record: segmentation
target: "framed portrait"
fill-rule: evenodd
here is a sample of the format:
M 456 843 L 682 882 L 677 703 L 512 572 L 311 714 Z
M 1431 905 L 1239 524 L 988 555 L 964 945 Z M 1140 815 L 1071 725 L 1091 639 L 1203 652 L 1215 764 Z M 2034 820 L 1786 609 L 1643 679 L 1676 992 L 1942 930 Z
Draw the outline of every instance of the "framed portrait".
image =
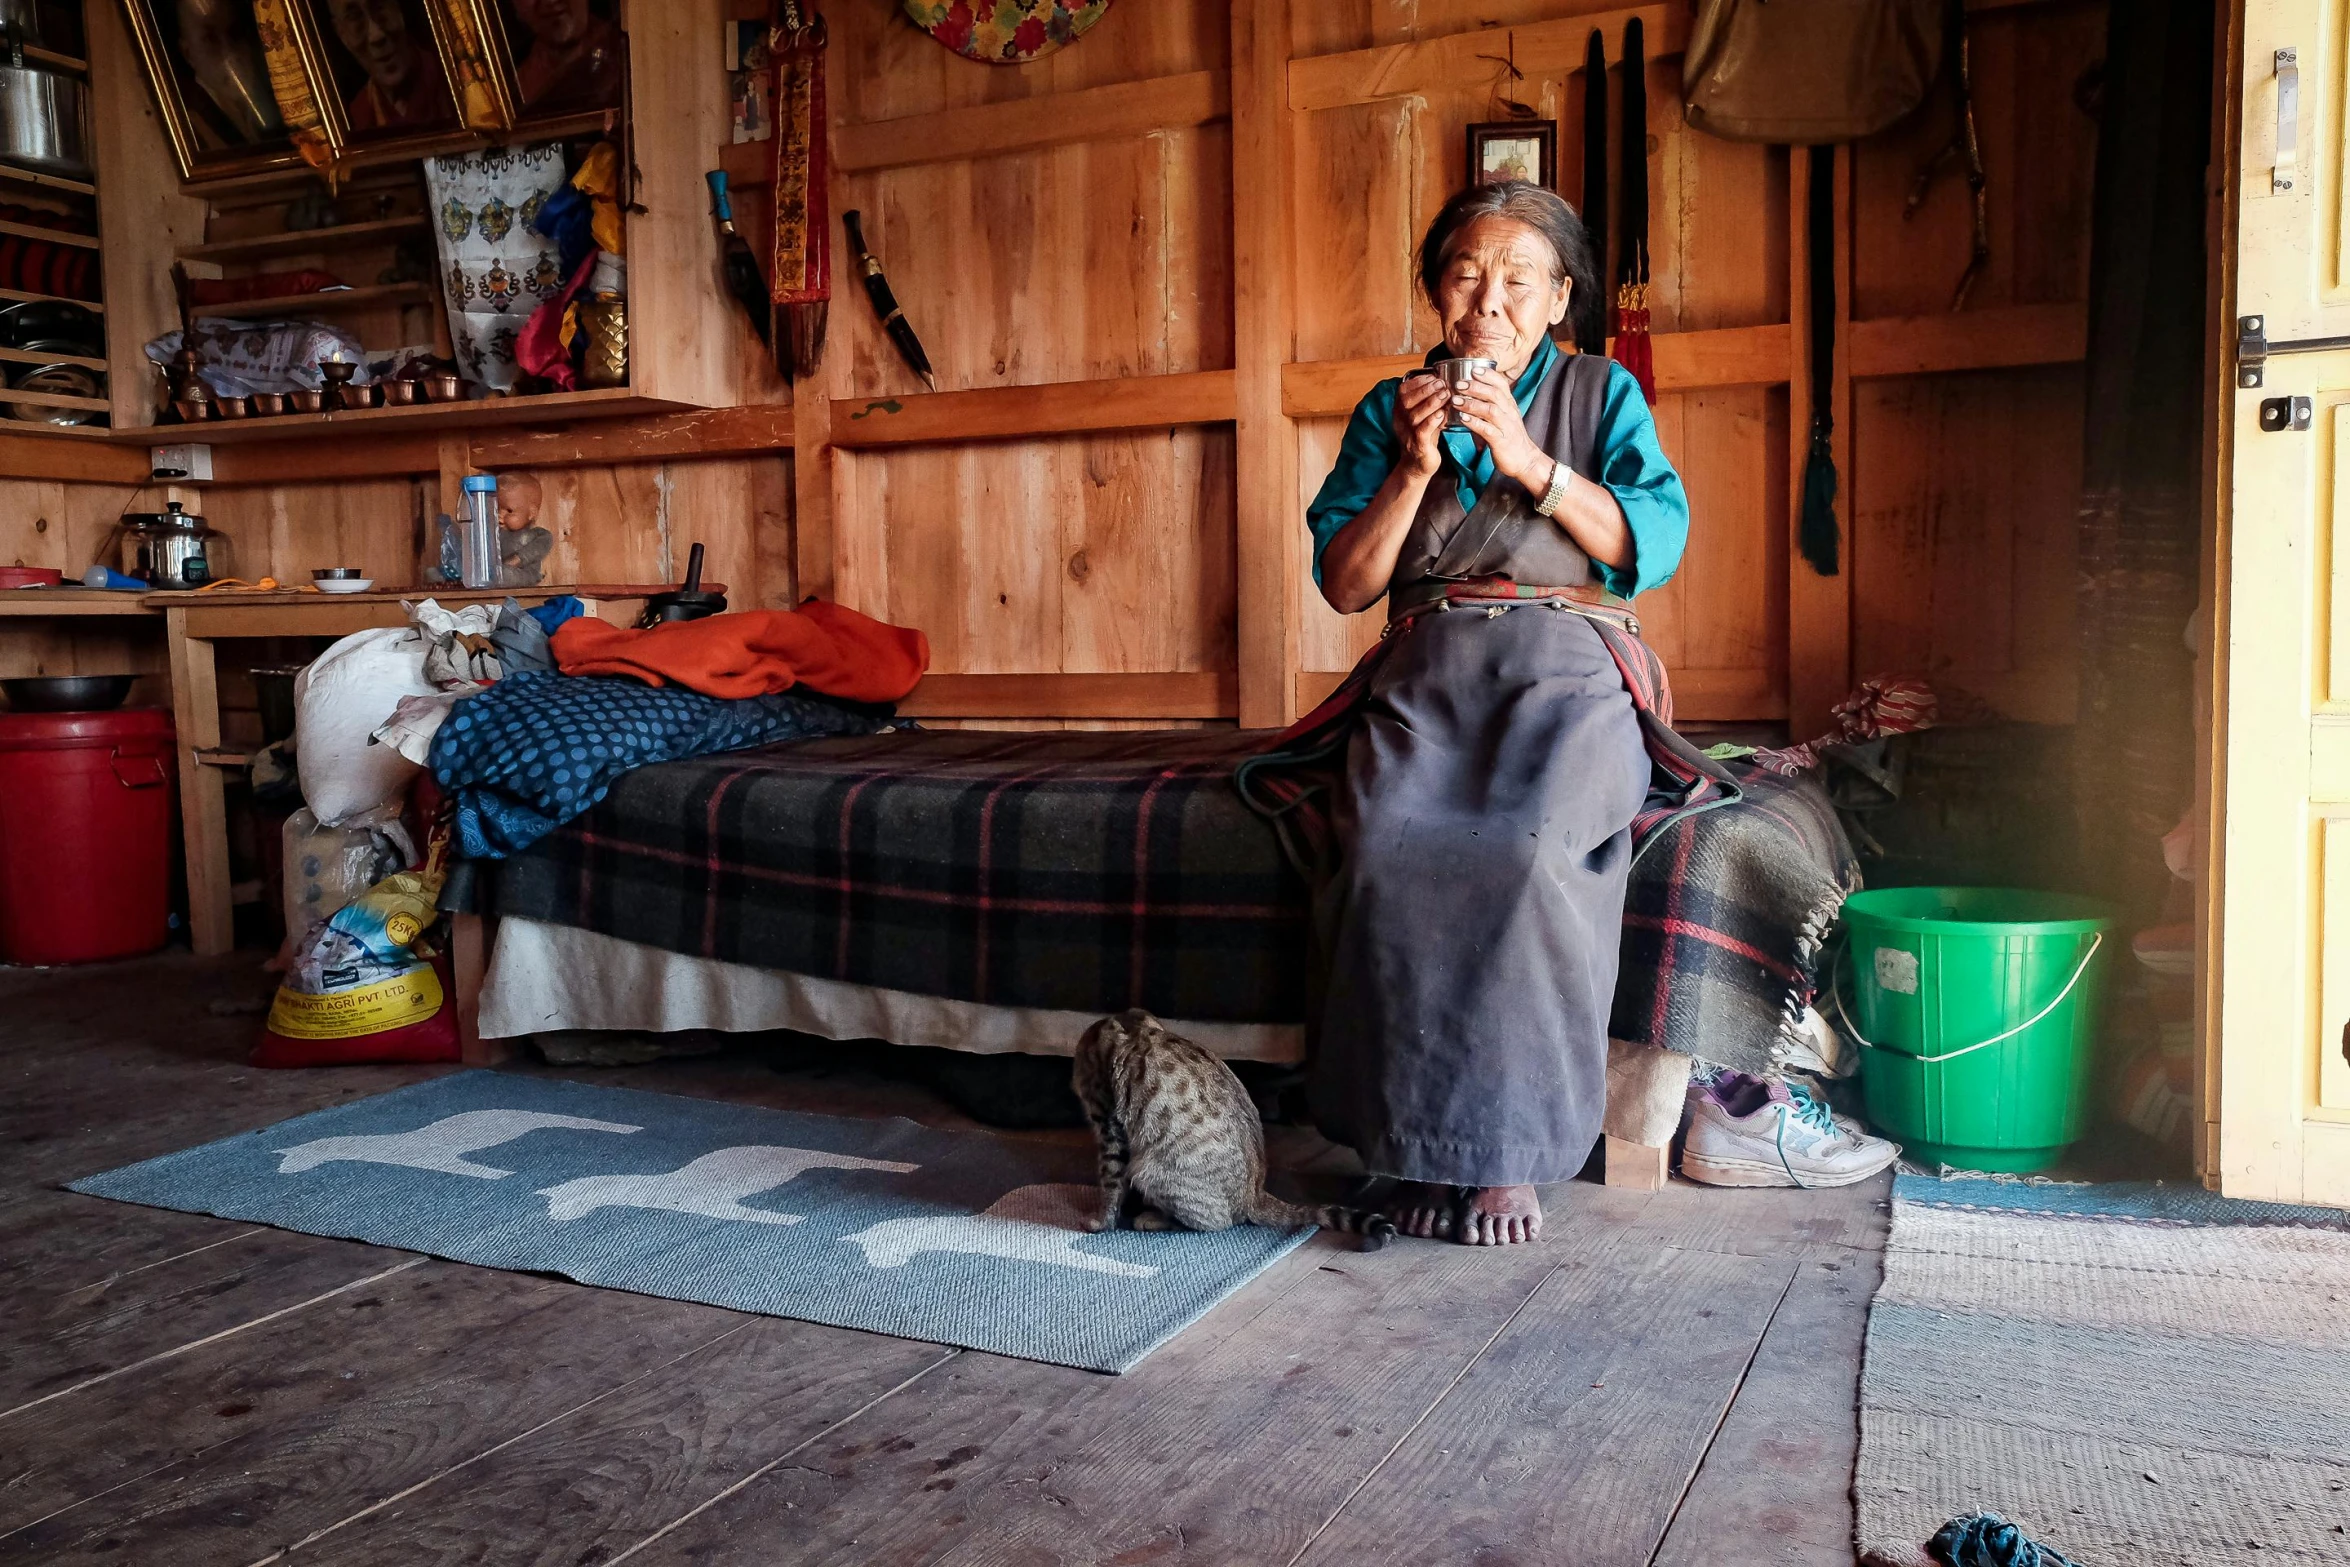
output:
M 1556 121 L 1520 119 L 1472 124 L 1467 128 L 1467 169 L 1470 184 L 1481 185 L 1507 180 L 1524 180 L 1555 190 L 1558 130 Z
M 270 61 L 251 0 L 124 0 L 132 33 L 183 179 L 222 177 L 297 165 L 302 159 L 272 88 Z
M 348 151 L 442 139 L 466 131 L 442 56 L 433 12 L 426 0 L 288 0 L 288 9 L 306 15 L 308 38 L 316 52 L 319 97 L 337 149 Z
M 481 0 L 496 19 L 497 41 L 512 64 L 512 84 L 518 120 L 535 120 L 621 108 L 626 84 L 627 59 L 617 0 Z M 444 0 L 455 5 L 468 0 Z

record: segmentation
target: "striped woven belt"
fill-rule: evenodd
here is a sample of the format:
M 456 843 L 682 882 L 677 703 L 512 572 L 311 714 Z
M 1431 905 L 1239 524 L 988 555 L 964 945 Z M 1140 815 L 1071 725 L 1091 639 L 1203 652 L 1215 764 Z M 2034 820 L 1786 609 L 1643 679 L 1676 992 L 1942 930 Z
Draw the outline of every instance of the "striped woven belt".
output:
M 1459 606 L 1484 606 L 1493 611 L 1527 604 L 1547 604 L 1618 624 L 1637 636 L 1640 628 L 1630 603 L 1594 585 L 1554 586 L 1521 583 L 1497 577 L 1454 581 L 1426 579 L 1390 593 L 1389 624 L 1391 628 L 1429 612 Z

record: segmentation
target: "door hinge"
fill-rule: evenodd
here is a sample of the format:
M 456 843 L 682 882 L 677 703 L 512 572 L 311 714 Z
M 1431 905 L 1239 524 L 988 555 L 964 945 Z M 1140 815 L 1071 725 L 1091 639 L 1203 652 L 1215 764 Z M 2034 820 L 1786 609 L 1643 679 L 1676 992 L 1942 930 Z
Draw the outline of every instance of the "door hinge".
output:
M 2262 385 L 2268 348 L 2265 332 L 2265 316 L 2248 315 L 2238 318 L 2239 335 L 2236 343 L 2237 385 L 2241 388 L 2256 388 Z
M 2307 396 L 2281 396 L 2261 400 L 2258 415 L 2259 428 L 2266 433 L 2300 432 L 2310 430 L 2313 420 L 2312 400 Z

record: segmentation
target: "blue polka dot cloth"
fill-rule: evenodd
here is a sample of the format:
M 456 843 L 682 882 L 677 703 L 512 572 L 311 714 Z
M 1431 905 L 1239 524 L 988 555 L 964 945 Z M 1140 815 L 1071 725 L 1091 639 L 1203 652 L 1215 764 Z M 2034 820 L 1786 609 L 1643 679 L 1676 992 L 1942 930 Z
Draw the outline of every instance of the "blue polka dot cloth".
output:
M 575 677 L 543 672 L 518 672 L 457 703 L 433 740 L 428 765 L 438 784 L 455 800 L 458 848 L 470 858 L 501 858 L 517 853 L 602 801 L 620 775 L 649 764 L 821 736 L 870 734 L 890 726 L 888 717 L 797 690 L 741 700 L 716 698 L 679 687 L 656 687 L 625 677 Z

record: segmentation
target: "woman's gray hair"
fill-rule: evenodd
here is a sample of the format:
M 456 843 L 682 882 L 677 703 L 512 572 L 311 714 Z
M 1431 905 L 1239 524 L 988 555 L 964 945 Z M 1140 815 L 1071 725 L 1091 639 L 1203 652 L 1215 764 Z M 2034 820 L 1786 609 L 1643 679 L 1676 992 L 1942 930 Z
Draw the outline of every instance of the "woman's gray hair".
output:
M 1432 222 L 1419 249 L 1420 282 L 1431 303 L 1435 300 L 1451 247 L 1463 230 L 1482 217 L 1503 217 L 1528 225 L 1544 238 L 1554 253 L 1554 280 L 1572 280 L 1574 287 L 1571 308 L 1577 318 L 1602 306 L 1598 267 L 1586 229 L 1572 206 L 1547 188 L 1527 181 L 1506 180 L 1464 188 L 1449 199 Z

